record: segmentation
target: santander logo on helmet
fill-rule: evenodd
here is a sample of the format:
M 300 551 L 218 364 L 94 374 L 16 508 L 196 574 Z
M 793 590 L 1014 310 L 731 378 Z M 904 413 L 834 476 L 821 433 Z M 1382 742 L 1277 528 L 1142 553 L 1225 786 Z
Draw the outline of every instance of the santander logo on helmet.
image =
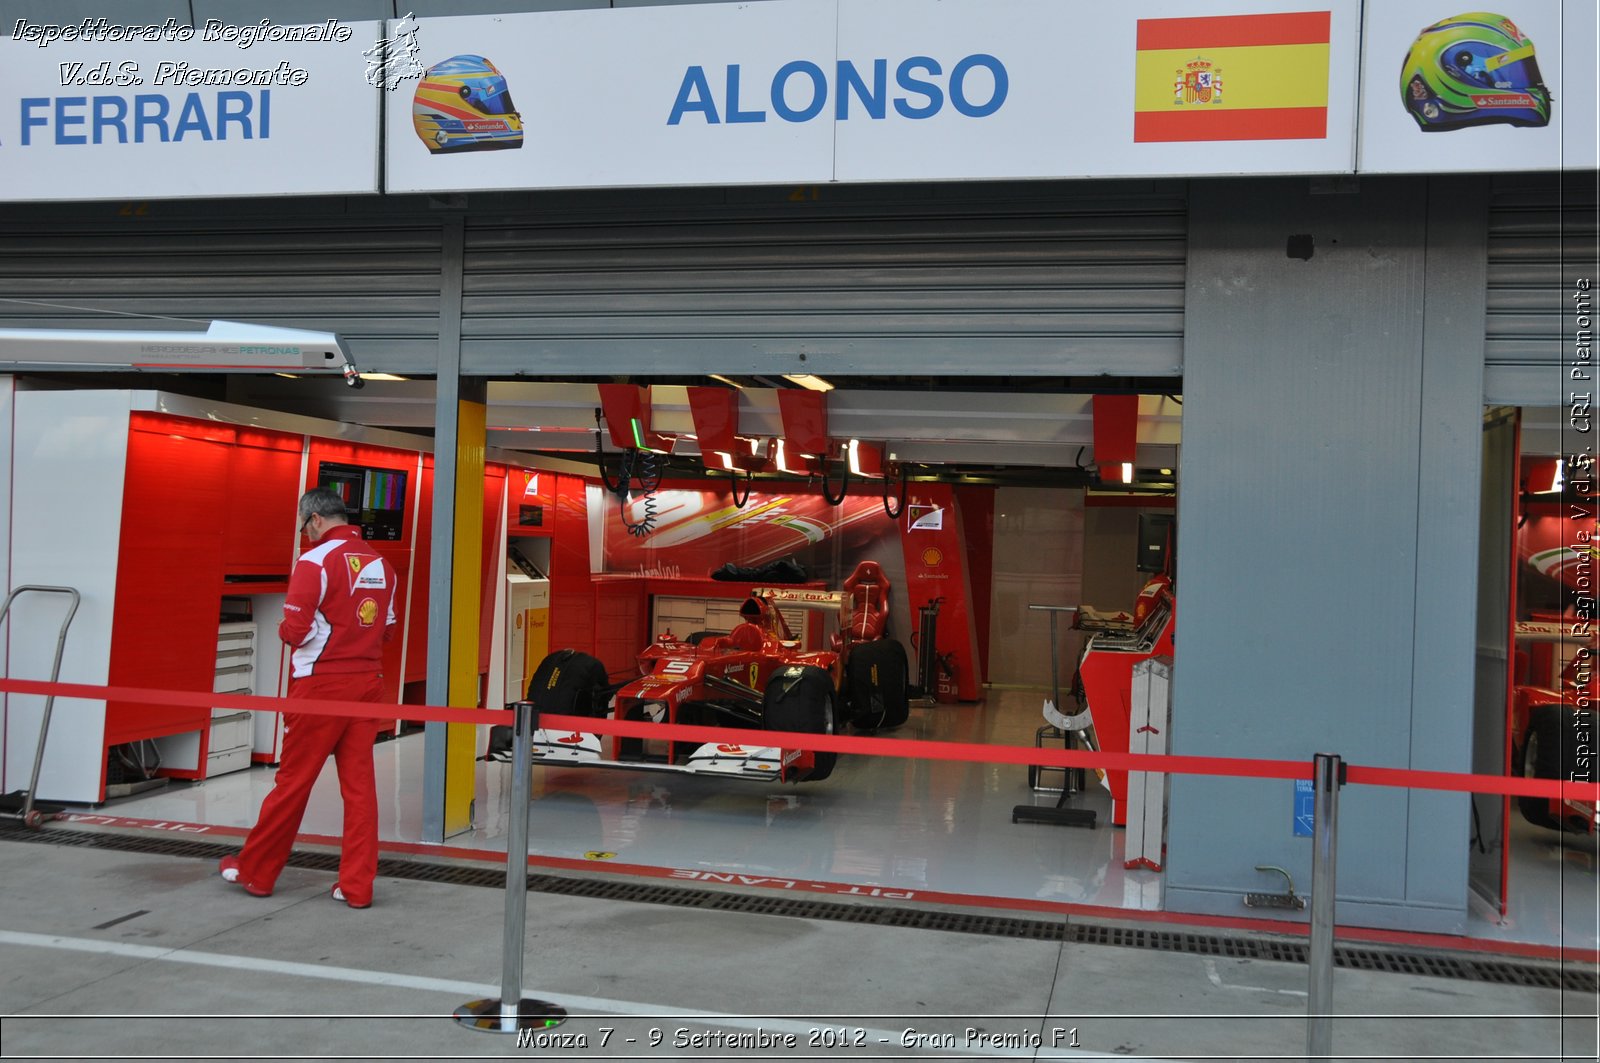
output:
M 1547 127 L 1552 113 L 1552 97 L 1540 74 L 1533 43 L 1509 18 L 1486 12 L 1474 12 L 1447 18 L 1423 29 L 1403 60 L 1400 82 L 1402 103 L 1423 131 L 1447 131 L 1474 125 L 1501 123 L 1519 127 Z

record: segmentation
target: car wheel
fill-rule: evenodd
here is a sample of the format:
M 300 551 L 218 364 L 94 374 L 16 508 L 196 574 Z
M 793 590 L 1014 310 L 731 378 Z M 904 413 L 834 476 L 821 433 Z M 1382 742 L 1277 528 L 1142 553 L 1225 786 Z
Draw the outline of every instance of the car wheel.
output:
M 1562 725 L 1572 716 L 1572 710 L 1564 704 L 1551 704 L 1534 707 L 1522 747 L 1521 766 L 1523 775 L 1528 778 L 1557 779 L 1564 777 L 1561 753 L 1563 745 Z M 1524 818 L 1533 825 L 1557 831 L 1568 829 L 1560 816 L 1552 812 L 1552 800 L 1545 798 L 1519 795 L 1518 804 Z
M 763 697 L 763 725 L 766 730 L 822 734 L 835 734 L 838 726 L 837 702 L 832 680 L 827 671 L 813 666 L 794 665 L 777 670 L 769 681 Z M 821 781 L 831 775 L 839 754 L 829 751 L 814 751 L 812 770 L 801 781 Z

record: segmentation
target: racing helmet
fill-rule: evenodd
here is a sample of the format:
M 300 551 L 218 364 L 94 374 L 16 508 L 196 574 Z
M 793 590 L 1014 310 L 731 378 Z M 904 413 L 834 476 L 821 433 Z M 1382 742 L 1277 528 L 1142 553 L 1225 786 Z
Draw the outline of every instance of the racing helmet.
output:
M 1424 131 L 1442 131 L 1473 125 L 1504 123 L 1522 127 L 1544 127 L 1550 122 L 1551 95 L 1541 78 L 1533 44 L 1508 17 L 1485 12 L 1473 12 L 1445 19 L 1423 29 L 1405 57 L 1399 83 L 1403 105 Z
M 431 151 L 476 147 L 520 147 L 522 136 L 520 115 L 511 97 L 506 78 L 490 60 L 479 55 L 463 54 L 450 57 L 428 68 L 419 83 L 413 101 L 413 121 L 416 132 Z

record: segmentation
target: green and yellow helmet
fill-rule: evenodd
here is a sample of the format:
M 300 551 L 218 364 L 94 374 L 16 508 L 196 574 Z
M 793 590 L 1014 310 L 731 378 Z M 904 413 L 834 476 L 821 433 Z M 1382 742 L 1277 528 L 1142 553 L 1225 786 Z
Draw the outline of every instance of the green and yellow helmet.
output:
M 1449 130 L 1471 125 L 1502 123 L 1526 127 L 1543 127 L 1549 124 L 1552 104 L 1550 91 L 1542 82 L 1532 41 L 1507 17 L 1485 12 L 1472 12 L 1443 20 L 1423 29 L 1403 61 L 1400 83 L 1403 104 L 1424 131 Z

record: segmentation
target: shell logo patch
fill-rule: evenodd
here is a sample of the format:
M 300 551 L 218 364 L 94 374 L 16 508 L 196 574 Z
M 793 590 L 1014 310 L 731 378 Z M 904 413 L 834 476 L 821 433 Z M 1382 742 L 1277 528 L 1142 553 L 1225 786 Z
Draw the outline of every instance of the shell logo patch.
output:
M 358 621 L 362 627 L 370 627 L 377 621 L 378 607 L 376 600 L 370 597 L 362 599 L 357 608 L 356 613 Z
M 929 567 L 937 567 L 942 563 L 943 557 L 942 551 L 936 547 L 928 547 L 922 553 L 922 560 L 924 564 Z

